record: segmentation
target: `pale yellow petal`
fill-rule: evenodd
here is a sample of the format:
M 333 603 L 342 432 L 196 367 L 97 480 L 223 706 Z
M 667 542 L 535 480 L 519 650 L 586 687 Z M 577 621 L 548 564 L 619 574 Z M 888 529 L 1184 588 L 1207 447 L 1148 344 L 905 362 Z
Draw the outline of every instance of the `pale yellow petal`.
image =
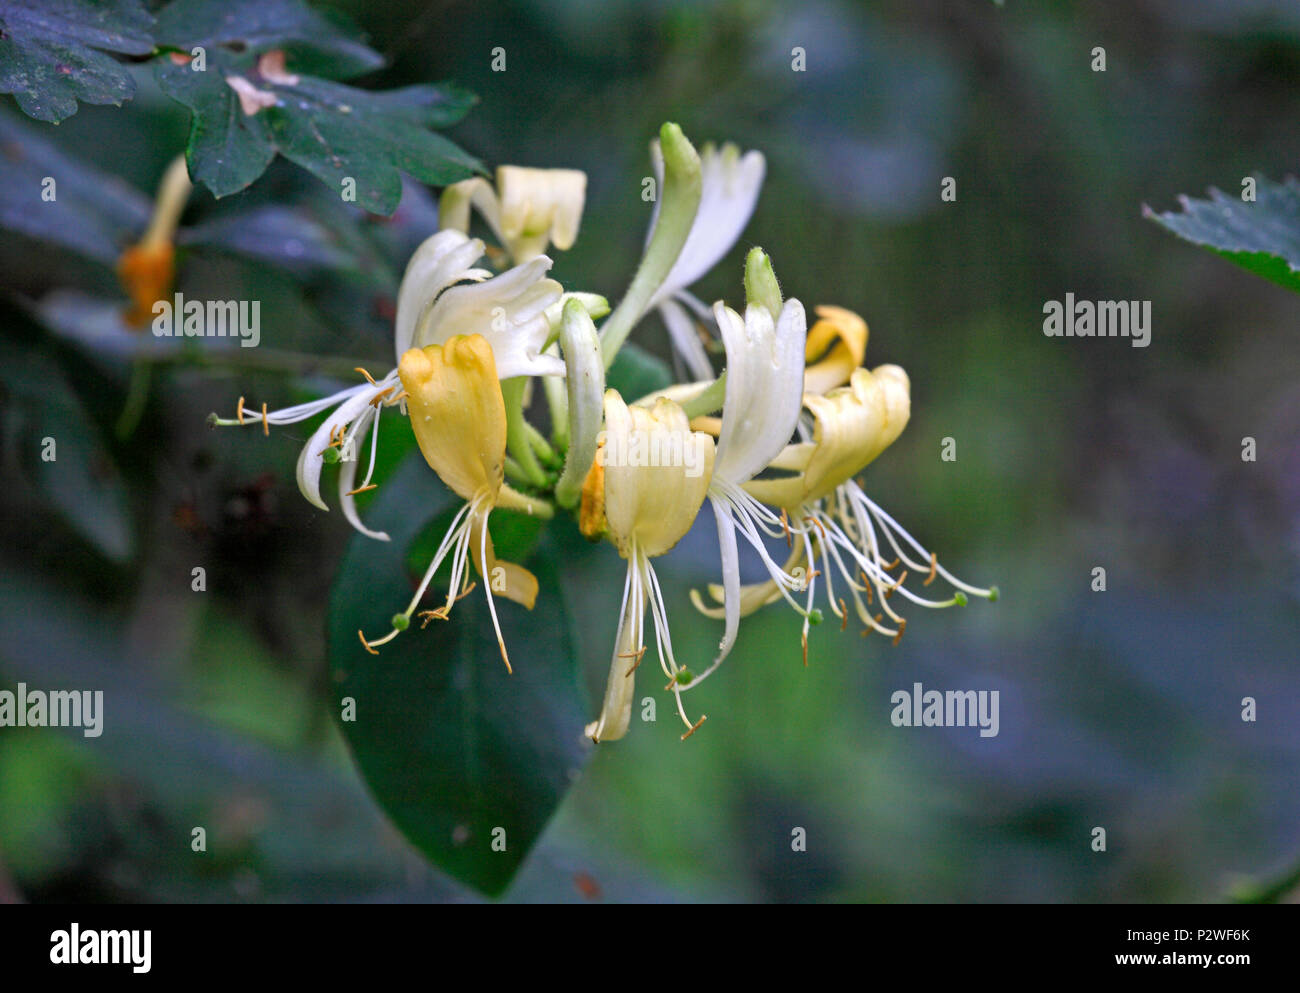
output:
M 531 610 L 535 603 L 539 587 L 536 577 L 521 565 L 496 558 L 490 532 L 486 535 L 485 548 L 487 569 L 485 575 L 480 557 L 481 544 L 484 540 L 483 530 L 486 524 L 487 514 L 476 515 L 471 525 L 469 542 L 470 556 L 476 570 L 489 585 L 494 596 L 502 596 L 521 604 Z
M 814 309 L 820 319 L 808 331 L 806 347 L 805 393 L 823 394 L 848 382 L 852 374 L 862 363 L 868 338 L 868 326 L 856 313 L 843 308 L 827 305 L 820 305 Z
M 445 484 L 467 501 L 486 496 L 493 503 L 503 480 L 506 442 L 506 413 L 492 350 L 482 335 L 454 336 L 444 344 L 406 351 L 399 365 L 399 375 L 406 393 L 411 425 L 423 455 Z
M 604 512 L 609 532 L 625 556 L 634 544 L 648 556 L 659 556 L 672 548 L 691 527 L 706 495 L 713 470 L 714 442 L 707 434 L 691 431 L 685 412 L 674 402 L 662 398 L 650 409 L 628 408 L 616 391 L 609 390 L 605 399 L 606 430 L 600 457 L 604 470 Z
M 793 475 L 755 479 L 744 485 L 745 490 L 764 503 L 793 511 L 804 504 L 825 497 L 868 465 L 900 435 L 910 417 L 910 385 L 907 375 L 899 366 L 883 365 L 872 371 L 860 368 L 853 372 L 849 385 L 834 389 L 825 395 L 805 394 L 804 405 L 814 416 L 814 441 L 790 445 L 773 461 L 770 468 L 795 471 Z

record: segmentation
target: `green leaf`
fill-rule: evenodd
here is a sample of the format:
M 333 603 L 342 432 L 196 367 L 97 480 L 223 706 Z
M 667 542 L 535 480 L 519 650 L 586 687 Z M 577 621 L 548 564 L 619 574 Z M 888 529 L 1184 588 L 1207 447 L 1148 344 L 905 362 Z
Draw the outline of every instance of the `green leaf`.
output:
M 667 363 L 631 342 L 624 342 L 606 375 L 606 386 L 617 390 L 626 402 L 630 403 L 654 391 L 665 389 L 674 384 L 674 377 Z
M 0 226 L 37 240 L 55 244 L 113 268 L 124 245 L 135 239 L 147 224 L 150 212 L 149 199 L 119 178 L 102 172 L 84 160 L 63 153 L 31 124 L 14 114 L 0 111 L 0 160 L 3 164 L 4 182 L 0 184 Z M 55 179 L 55 198 L 47 201 L 42 195 L 46 176 Z
M 507 887 L 582 767 L 589 750 L 582 737 L 586 709 L 576 667 L 576 640 L 553 552 L 546 539 L 526 561 L 542 588 L 533 612 L 498 597 L 497 609 L 515 672 L 508 675 L 502 662 L 481 585 L 456 604 L 447 622 L 434 621 L 422 630 L 417 622 L 372 656 L 359 643 L 358 629 L 372 636 L 389 630 L 389 619 L 409 602 L 415 579 L 406 567 L 406 549 L 431 522 L 460 502 L 437 482 L 419 453 L 413 453 L 365 511 L 367 523 L 390 533 L 391 543 L 354 536 L 343 561 L 330 599 L 329 652 L 339 700 L 355 699 L 356 720 L 340 722 L 361 771 L 378 801 L 406 837 L 442 870 L 483 892 L 497 896 Z M 498 556 L 508 559 L 518 553 L 508 535 L 493 527 Z M 505 851 L 492 850 L 495 829 L 504 829 Z M 438 606 L 436 592 L 429 593 L 428 607 Z
M 391 290 L 395 289 L 397 281 L 387 262 L 368 241 L 355 222 L 355 215 L 321 216 L 306 206 L 289 207 L 272 204 L 221 216 L 178 232 L 177 243 L 184 246 L 210 248 L 288 271 L 302 278 L 326 276 L 351 278 Z
M 250 49 L 255 52 L 283 48 L 291 57 L 291 64 L 306 72 L 343 79 L 379 68 L 384 64 L 383 57 L 356 39 L 356 30 L 340 18 L 335 23 L 299 0 L 176 0 L 158 14 L 156 33 L 160 43 L 191 54 L 193 47 Z
M 1300 292 L 1300 185 L 1295 178 L 1289 178 L 1281 185 L 1256 175 L 1256 201 L 1248 202 L 1211 188 L 1209 201 L 1180 197 L 1183 213 L 1157 213 L 1144 206 L 1144 215 L 1186 240 L 1206 248 L 1248 270 L 1296 292 Z
M 185 0 L 168 8 L 160 22 L 160 37 L 188 54 L 197 46 L 205 48 L 201 72 L 198 58 L 180 64 L 171 58 L 158 61 L 155 72 L 163 90 L 194 113 L 187 151 L 191 174 L 220 197 L 240 191 L 257 179 L 278 153 L 312 172 L 339 196 L 355 195 L 354 204 L 374 213 L 391 214 L 401 199 L 401 172 L 433 185 L 445 185 L 484 170 L 479 161 L 431 129 L 449 126 L 462 118 L 475 101 L 471 94 L 450 85 L 419 85 L 391 91 L 366 91 L 310 75 L 313 70 L 343 77 L 377 65 L 379 57 L 331 26 L 315 31 L 320 18 L 298 3 L 281 0 L 236 4 L 236 12 L 249 8 L 249 20 L 206 12 L 192 24 L 174 11 L 177 6 L 206 6 Z M 246 114 L 228 80 L 239 76 L 260 91 L 274 96 L 276 103 Z M 264 77 L 258 70 L 259 55 L 278 48 L 286 53 L 286 70 L 294 79 Z
M 0 0 L 0 92 L 13 93 L 22 111 L 35 119 L 56 123 L 76 113 L 78 100 L 93 104 L 121 104 L 134 95 L 134 84 L 125 67 L 107 53 L 147 56 L 155 47 L 149 30 L 153 20 L 139 0 Z
M 69 524 L 111 561 L 124 561 L 134 553 L 134 534 L 125 485 L 92 420 L 56 362 L 41 353 L 0 342 L 0 382 L 4 385 L 10 417 L 6 427 L 21 454 L 28 478 Z M 47 449 L 54 457 L 47 462 L 43 456 Z

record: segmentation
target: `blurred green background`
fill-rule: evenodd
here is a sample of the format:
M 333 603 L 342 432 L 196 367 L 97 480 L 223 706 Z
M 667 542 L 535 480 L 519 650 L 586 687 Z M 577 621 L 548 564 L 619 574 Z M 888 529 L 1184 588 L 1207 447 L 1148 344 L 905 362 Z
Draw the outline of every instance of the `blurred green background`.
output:
M 455 79 L 482 100 L 451 136 L 486 162 L 582 168 L 590 178 L 580 238 L 554 267 L 560 282 L 618 297 L 638 260 L 649 212 L 640 195 L 650 136 L 672 119 L 695 141 L 729 140 L 767 155 L 769 177 L 746 237 L 695 292 L 736 301 L 747 246 L 767 248 L 787 295 L 856 309 L 872 326 L 867 363 L 899 362 L 912 376 L 913 417 L 903 436 L 865 474 L 869 492 L 964 580 L 1002 588 L 1000 602 L 911 616 L 900 645 L 821 626 L 801 667 L 796 617 L 776 606 L 745 623 L 733 658 L 692 700 L 710 720 L 684 745 L 660 693 L 661 720 L 597 751 L 507 897 L 514 900 L 1153 901 L 1224 899 L 1238 877 L 1273 878 L 1300 857 L 1300 359 L 1297 298 L 1172 237 L 1140 216 L 1214 184 L 1233 194 L 1251 172 L 1280 179 L 1300 162 L 1300 12 L 1293 3 L 1202 0 L 815 3 L 523 0 L 518 2 L 339 4 L 391 61 L 374 86 Z M 329 386 L 330 359 L 387 360 L 399 260 L 433 227 L 430 195 L 412 186 L 393 220 L 353 216 L 304 171 L 280 161 L 246 193 L 218 202 L 199 190 L 184 221 L 195 239 L 179 270 L 184 293 L 262 300 L 262 347 L 215 354 L 190 349 L 142 372 L 92 318 L 119 296 L 109 263 L 6 230 L 1 236 L 4 490 L 0 491 L 0 685 L 103 687 L 109 706 L 105 736 L 0 728 L 0 896 L 28 900 L 476 900 L 424 862 L 388 824 L 366 790 L 331 719 L 324 627 L 328 591 L 349 535 L 341 514 L 316 512 L 297 493 L 292 470 L 306 430 L 209 432 L 203 418 L 244 396 L 276 405 Z M 0 149 L 33 135 L 127 187 L 87 181 L 124 225 L 143 216 L 159 173 L 184 144 L 188 118 L 140 70 L 138 97 L 122 109 L 84 106 L 57 129 L 23 120 L 5 97 Z M 604 546 L 569 563 L 594 716 L 613 638 L 621 562 Z M 720 629 L 692 612 L 686 591 L 717 575 L 712 525 L 704 521 L 660 566 L 679 658 L 705 658 Z M 1001 690 L 1001 734 L 891 726 L 889 694 L 912 686 Z M 1043 337 L 1042 305 L 1065 296 L 1152 301 L 1153 343 Z M 303 256 L 298 272 L 203 246 L 224 219 L 264 205 L 291 205 L 320 229 L 267 243 Z M 51 493 L 32 454 L 51 432 L 86 468 L 73 493 Z M 666 335 L 651 316 L 634 340 L 666 356 Z M 202 859 L 188 849 L 194 823 L 220 839 Z M 939 201 L 942 177 L 957 179 L 957 203 Z M 1242 697 L 1257 698 L 1259 721 L 1242 722 Z M 792 828 L 807 829 L 807 853 L 791 853 Z M 207 593 L 191 592 L 193 567 L 207 568 Z M 1257 439 L 1258 461 L 1241 461 L 1242 437 Z M 807 72 L 791 72 L 792 47 L 807 50 Z M 1093 567 L 1107 569 L 1108 591 L 1091 591 Z M 1108 851 L 1091 850 L 1093 827 L 1107 828 Z M 957 461 L 940 461 L 942 438 L 956 438 Z M 1090 71 L 1093 47 L 1106 48 L 1107 71 Z M 495 46 L 507 50 L 507 72 L 490 71 Z

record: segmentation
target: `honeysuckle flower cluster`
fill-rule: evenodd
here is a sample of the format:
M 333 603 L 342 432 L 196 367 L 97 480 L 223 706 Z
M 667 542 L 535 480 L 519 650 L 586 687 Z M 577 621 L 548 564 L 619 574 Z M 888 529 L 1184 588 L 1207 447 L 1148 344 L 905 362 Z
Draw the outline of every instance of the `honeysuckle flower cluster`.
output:
M 527 568 L 497 559 L 488 526 L 491 513 L 575 514 L 586 537 L 611 544 L 627 565 L 604 702 L 585 734 L 597 743 L 626 735 L 650 617 L 656 655 L 689 738 L 706 718 L 692 719 L 684 698 L 728 659 L 744 616 L 782 599 L 803 619 L 802 654 L 806 666 L 808 627 L 824 619 L 815 597 L 821 580 L 826 606 L 845 628 L 851 619 L 898 642 L 906 627 L 902 603 L 939 609 L 998 594 L 960 581 L 868 495 L 859 475 L 904 430 L 910 414 L 910 382 L 897 365 L 864 366 L 868 325 L 840 306 L 817 306 L 811 328 L 802 302 L 783 296 L 768 255 L 756 247 L 745 258 L 743 306 L 701 303 L 688 290 L 732 249 L 754 209 L 765 172 L 762 155 L 728 146 L 697 151 L 674 124 L 665 124 L 652 148 L 659 193 L 641 262 L 615 310 L 598 294 L 567 289 L 550 277 L 549 249 L 568 249 L 579 235 L 586 179 L 579 170 L 500 167 L 494 184 L 476 178 L 447 187 L 440 200 L 440 228 L 414 252 L 399 289 L 394 327 L 395 365 L 379 377 L 359 368 L 360 382 L 329 396 L 278 411 L 248 408 L 240 397 L 234 418 L 212 418 L 217 425 L 282 425 L 326 414 L 298 456 L 297 479 L 304 497 L 324 510 L 320 483 L 325 465 L 338 465 L 338 501 L 348 522 L 369 539 L 389 540 L 362 522 L 354 497 L 373 487 L 380 417 L 406 416 L 429 468 L 463 500 L 410 601 L 384 632 L 358 632 L 363 647 L 374 654 L 411 627 L 413 618 L 451 620 L 455 605 L 481 578 L 505 666 L 511 665 L 496 613 L 498 595 L 531 609 L 546 597 Z M 717 526 L 720 579 L 690 593 L 696 609 L 723 622 L 718 650 L 694 669 L 673 648 L 667 606 L 654 564 L 689 532 L 707 503 Z M 631 331 L 651 309 L 660 314 L 689 380 L 638 398 L 606 388 L 605 374 Z M 532 380 L 540 380 L 553 431 L 547 439 L 524 415 Z M 768 573 L 761 583 L 740 582 L 741 538 Z M 421 609 L 434 577 L 447 560 L 452 575 L 442 604 Z M 474 213 L 489 227 L 498 245 L 469 236 Z M 937 598 L 926 593 L 940 578 L 949 592 Z M 715 373 L 710 353 L 722 353 L 723 371 Z

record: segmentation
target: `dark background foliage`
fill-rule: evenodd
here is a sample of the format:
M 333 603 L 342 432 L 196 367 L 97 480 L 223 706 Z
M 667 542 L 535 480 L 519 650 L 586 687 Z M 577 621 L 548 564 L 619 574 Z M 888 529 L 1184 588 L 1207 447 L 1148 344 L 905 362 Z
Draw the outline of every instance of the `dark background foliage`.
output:
M 555 267 L 559 280 L 618 297 L 643 245 L 648 139 L 669 119 L 697 141 L 726 139 L 766 153 L 769 179 L 746 237 L 697 292 L 735 299 L 747 245 L 765 246 L 788 295 L 855 308 L 871 323 L 868 363 L 899 362 L 912 376 L 913 418 L 904 435 L 866 474 L 871 494 L 968 581 L 1001 585 L 1001 601 L 914 618 L 899 646 L 821 626 L 801 667 L 796 619 L 776 606 L 747 623 L 729 666 L 696 695 L 710 721 L 685 745 L 666 717 L 595 753 L 508 894 L 514 900 L 1221 900 L 1241 877 L 1272 879 L 1300 854 L 1300 678 L 1296 654 L 1300 558 L 1300 359 L 1296 296 L 1174 238 L 1141 215 L 1214 185 L 1233 195 L 1253 172 L 1279 180 L 1300 162 L 1300 19 L 1293 4 L 1199 0 L 1111 2 L 652 3 L 521 0 L 517 2 L 342 4 L 390 66 L 353 84 L 387 88 L 452 79 L 481 98 L 450 136 L 484 162 L 584 168 L 590 183 L 580 239 Z M 118 338 L 93 336 L 109 305 L 120 306 L 110 252 L 139 227 L 158 175 L 185 142 L 187 115 L 137 66 L 135 99 L 123 108 L 84 106 L 55 129 L 0 107 L 0 156 L 8 183 L 21 173 L 11 150 L 41 143 L 84 164 L 80 194 L 104 226 L 55 215 L 42 236 L 3 232 L 3 490 L 0 499 L 0 685 L 103 687 L 109 732 L 100 739 L 0 728 L 0 893 L 29 900 L 461 900 L 473 894 L 426 865 L 379 812 L 330 717 L 335 693 L 326 660 L 326 606 L 349 536 L 339 513 L 320 514 L 297 496 L 292 470 L 305 430 L 209 432 L 203 418 L 244 396 L 273 404 L 312 394 L 357 361 L 387 361 L 394 289 L 406 254 L 433 226 L 430 197 L 412 184 L 392 220 L 356 215 L 302 169 L 280 160 L 249 190 L 218 202 L 201 190 L 189 210 L 179 285 L 187 294 L 262 300 L 261 348 L 170 352 L 142 364 Z M 618 559 L 568 543 L 558 561 L 594 707 L 615 622 Z M 1001 735 L 891 727 L 889 695 L 912 685 L 1001 689 Z M 1152 301 L 1153 343 L 1043 337 L 1042 304 L 1065 296 Z M 685 592 L 717 573 L 712 530 L 704 523 L 661 566 L 679 655 L 704 656 L 718 627 L 693 615 Z M 42 436 L 58 436 L 63 476 L 53 478 L 36 455 Z M 663 354 L 663 335 L 649 318 L 636 340 Z M 208 826 L 210 853 L 191 854 L 189 830 Z M 943 176 L 957 178 L 958 202 L 939 202 Z M 1242 697 L 1257 698 L 1259 721 L 1241 721 Z M 808 852 L 790 852 L 794 826 L 808 831 Z M 790 72 L 792 47 L 807 50 L 807 72 Z M 193 567 L 207 568 L 207 593 L 190 590 Z M 1093 827 L 1107 828 L 1108 851 L 1091 851 Z M 1107 592 L 1090 590 L 1093 567 L 1107 569 Z M 956 438 L 957 461 L 940 461 L 942 438 Z M 1244 436 L 1257 439 L 1258 461 L 1241 461 Z M 1088 67 L 1100 44 L 1108 70 Z

